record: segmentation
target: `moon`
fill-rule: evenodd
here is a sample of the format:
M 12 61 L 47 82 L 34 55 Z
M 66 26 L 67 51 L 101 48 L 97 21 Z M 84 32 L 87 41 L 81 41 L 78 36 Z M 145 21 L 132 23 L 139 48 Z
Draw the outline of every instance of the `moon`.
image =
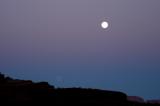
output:
M 101 24 L 101 28 L 103 29 L 107 29 L 109 27 L 109 23 L 106 21 L 102 21 Z

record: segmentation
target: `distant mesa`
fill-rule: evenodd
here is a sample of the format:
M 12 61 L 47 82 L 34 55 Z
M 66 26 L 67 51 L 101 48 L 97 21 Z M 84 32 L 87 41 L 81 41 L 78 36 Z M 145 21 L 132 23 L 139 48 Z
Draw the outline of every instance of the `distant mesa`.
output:
M 154 104 L 160 104 L 160 100 L 147 100 L 147 103 Z
M 145 101 L 142 97 L 134 96 L 128 96 L 127 99 L 128 101 L 141 103 L 145 103 Z

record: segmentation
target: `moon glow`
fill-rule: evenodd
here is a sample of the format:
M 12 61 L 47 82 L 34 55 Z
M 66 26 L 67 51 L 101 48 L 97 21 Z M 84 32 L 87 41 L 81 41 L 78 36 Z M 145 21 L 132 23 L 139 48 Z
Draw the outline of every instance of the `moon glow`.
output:
M 109 23 L 107 21 L 103 21 L 102 23 L 101 21 L 101 28 L 106 29 L 109 27 Z

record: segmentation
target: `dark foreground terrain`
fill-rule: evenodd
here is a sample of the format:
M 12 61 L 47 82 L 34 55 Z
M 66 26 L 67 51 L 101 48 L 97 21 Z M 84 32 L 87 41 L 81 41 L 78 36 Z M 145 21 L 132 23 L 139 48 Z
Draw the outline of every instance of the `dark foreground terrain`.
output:
M 160 106 L 158 103 L 150 103 L 144 102 L 132 101 L 132 102 L 127 99 L 127 95 L 121 92 L 110 91 L 94 89 L 71 88 L 54 88 L 56 87 L 50 85 L 46 82 L 41 82 L 35 83 L 29 80 L 21 80 L 13 79 L 9 77 L 5 77 L 5 75 L 1 74 L 0 75 L 0 105 L 3 104 L 2 106 L 9 105 L 19 105 L 23 106 L 34 105 L 43 105 L 62 106 L 60 105 L 69 106 L 86 106 L 84 105 L 93 106 Z

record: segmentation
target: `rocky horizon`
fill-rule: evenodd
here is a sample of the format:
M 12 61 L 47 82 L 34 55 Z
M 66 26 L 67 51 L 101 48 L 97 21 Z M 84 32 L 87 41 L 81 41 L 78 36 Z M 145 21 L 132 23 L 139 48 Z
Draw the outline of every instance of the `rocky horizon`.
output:
M 14 79 L 5 75 L 0 73 L 0 97 L 1 103 L 10 104 L 19 104 L 17 105 L 24 104 L 24 105 L 31 104 L 46 104 L 65 105 L 98 105 L 96 106 L 103 105 L 110 105 L 117 106 L 115 105 L 131 106 L 129 105 L 133 104 L 136 106 L 160 106 L 160 100 L 144 100 L 143 98 L 136 96 L 130 96 L 122 92 L 114 91 L 103 90 L 90 88 L 56 88 L 53 86 L 48 84 L 48 82 L 34 82 L 30 80 L 24 80 Z

